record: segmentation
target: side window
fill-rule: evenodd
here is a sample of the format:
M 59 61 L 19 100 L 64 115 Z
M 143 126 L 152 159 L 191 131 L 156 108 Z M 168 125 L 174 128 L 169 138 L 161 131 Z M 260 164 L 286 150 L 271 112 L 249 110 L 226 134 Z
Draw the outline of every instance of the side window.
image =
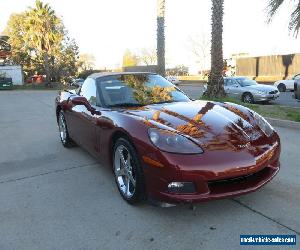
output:
M 300 78 L 300 74 L 296 75 L 295 75 L 294 79 L 297 80 L 299 80 Z
M 80 95 L 84 97 L 88 100 L 91 105 L 96 105 L 97 103 L 97 97 L 96 99 L 97 94 L 95 80 L 91 78 L 87 78 L 84 82 L 81 88 Z
M 226 86 L 230 86 L 235 85 L 235 84 L 234 80 L 230 79 L 227 79 L 227 83 Z

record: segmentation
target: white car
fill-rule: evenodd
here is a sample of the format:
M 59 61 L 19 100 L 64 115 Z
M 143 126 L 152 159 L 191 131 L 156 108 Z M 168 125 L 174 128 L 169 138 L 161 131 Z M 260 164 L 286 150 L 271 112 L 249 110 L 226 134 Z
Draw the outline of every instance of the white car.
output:
M 180 82 L 176 76 L 167 76 L 166 78 L 167 80 L 175 85 L 178 85 Z
M 300 74 L 295 75 L 292 79 L 286 80 L 280 80 L 275 82 L 274 85 L 275 86 L 277 87 L 280 92 L 286 92 L 284 91 L 289 90 L 293 91 L 294 89 L 294 84 L 296 80 L 300 81 Z

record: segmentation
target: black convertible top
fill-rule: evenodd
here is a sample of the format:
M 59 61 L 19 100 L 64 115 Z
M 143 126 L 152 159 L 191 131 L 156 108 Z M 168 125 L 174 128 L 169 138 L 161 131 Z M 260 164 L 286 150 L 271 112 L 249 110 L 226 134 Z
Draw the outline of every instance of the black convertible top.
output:
M 141 74 L 155 74 L 157 73 L 145 72 L 102 72 L 98 73 L 94 73 L 87 77 L 95 79 L 97 79 L 101 77 L 110 76 L 120 75 L 124 75 Z

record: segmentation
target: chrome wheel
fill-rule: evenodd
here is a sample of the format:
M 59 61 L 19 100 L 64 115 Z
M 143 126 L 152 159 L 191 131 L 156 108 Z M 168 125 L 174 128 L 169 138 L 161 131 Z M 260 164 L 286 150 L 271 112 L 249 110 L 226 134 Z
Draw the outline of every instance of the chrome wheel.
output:
M 61 141 L 64 143 L 66 143 L 67 136 L 67 132 L 65 120 L 63 113 L 60 113 L 58 122 L 60 135 Z
M 126 198 L 130 198 L 134 195 L 136 188 L 136 177 L 134 172 L 134 168 L 132 166 L 133 162 L 132 157 L 128 149 L 124 145 L 120 145 L 115 149 L 114 156 L 114 171 L 117 183 L 119 188 L 122 193 Z
M 253 97 L 249 94 L 245 94 L 243 98 L 243 101 L 246 103 L 253 103 Z

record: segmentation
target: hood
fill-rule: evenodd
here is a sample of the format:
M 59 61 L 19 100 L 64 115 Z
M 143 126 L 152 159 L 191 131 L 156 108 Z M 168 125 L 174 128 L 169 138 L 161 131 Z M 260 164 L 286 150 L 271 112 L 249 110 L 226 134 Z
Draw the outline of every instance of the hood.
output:
M 267 92 L 276 90 L 278 91 L 277 87 L 271 85 L 257 84 L 258 85 L 254 85 L 243 87 L 246 88 L 253 90 L 262 91 Z
M 202 148 L 213 150 L 224 149 L 239 150 L 244 148 L 250 142 L 256 140 L 264 134 L 255 126 L 253 127 L 250 123 L 252 114 L 248 110 L 249 114 L 246 114 L 235 107 L 228 104 L 214 102 L 200 101 L 191 101 L 189 102 L 183 102 L 162 104 L 150 105 L 141 108 L 133 109 L 128 109 L 124 111 L 126 114 L 140 117 L 149 127 L 154 127 L 162 129 L 175 130 L 179 133 L 182 134 L 200 144 Z

